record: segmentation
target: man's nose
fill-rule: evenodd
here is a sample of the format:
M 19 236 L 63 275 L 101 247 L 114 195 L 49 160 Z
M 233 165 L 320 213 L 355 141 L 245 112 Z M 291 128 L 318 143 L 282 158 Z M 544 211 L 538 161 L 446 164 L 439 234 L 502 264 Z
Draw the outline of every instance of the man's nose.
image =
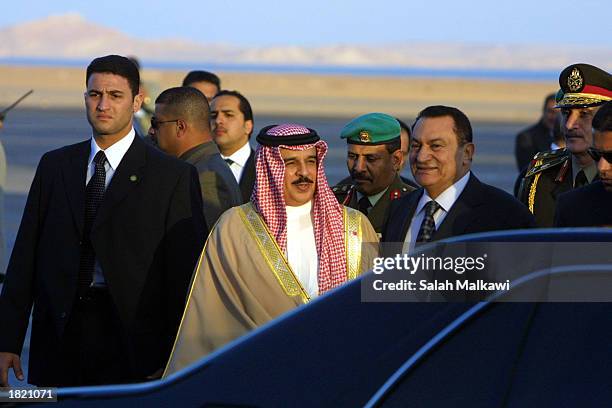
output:
M 358 158 L 354 160 L 353 167 L 353 171 L 358 172 L 364 172 L 366 171 L 366 167 L 365 158 L 361 157 L 358 157 Z
M 575 111 L 571 111 L 568 115 L 565 125 L 566 130 L 569 130 L 575 127 L 576 125 L 578 116 L 576 112 Z
M 106 94 L 102 94 L 100 97 L 97 107 L 98 110 L 101 111 L 108 109 L 108 101 L 109 103 L 108 97 Z
M 431 151 L 427 148 L 423 146 L 418 149 L 418 151 L 414 153 L 415 155 L 415 161 L 419 163 L 421 163 L 425 162 L 429 159 L 431 155 Z

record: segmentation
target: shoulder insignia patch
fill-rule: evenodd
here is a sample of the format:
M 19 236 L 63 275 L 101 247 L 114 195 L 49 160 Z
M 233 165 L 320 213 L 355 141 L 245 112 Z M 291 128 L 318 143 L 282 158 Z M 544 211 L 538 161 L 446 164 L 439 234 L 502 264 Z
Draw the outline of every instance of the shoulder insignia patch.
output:
M 528 170 L 525 175 L 525 179 L 546 170 L 564 164 L 570 157 L 570 153 L 565 149 L 558 149 L 558 150 L 546 152 L 541 152 L 537 154 L 532 161 Z

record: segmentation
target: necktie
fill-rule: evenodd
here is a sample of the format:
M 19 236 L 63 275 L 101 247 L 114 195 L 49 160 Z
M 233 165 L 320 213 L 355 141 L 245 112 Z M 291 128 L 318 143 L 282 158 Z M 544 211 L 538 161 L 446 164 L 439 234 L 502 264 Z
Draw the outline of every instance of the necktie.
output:
M 371 202 L 369 200 L 367 196 L 363 196 L 358 202 L 358 210 L 367 216 L 368 214 L 368 210 L 371 206 Z
M 224 160 L 228 165 L 228 166 L 232 167 L 230 166 L 235 162 L 232 159 L 228 158 L 224 159 Z
M 424 208 L 425 214 L 424 218 L 421 225 L 417 236 L 416 243 L 420 243 L 429 242 L 435 230 L 435 226 L 434 215 L 437 210 L 442 207 L 436 202 L 432 200 L 427 203 Z
M 85 293 L 89 287 L 93 279 L 95 260 L 95 253 L 90 238 L 91 229 L 96 216 L 97 211 L 104 195 L 106 174 L 105 167 L 106 157 L 103 151 L 99 151 L 95 156 L 93 161 L 95 165 L 94 173 L 86 187 L 85 192 L 85 217 L 81 247 L 78 282 L 78 293 L 81 295 Z
M 588 181 L 585 174 L 583 170 L 581 170 L 577 173 L 575 181 L 575 186 L 573 187 L 578 188 L 584 186 L 588 184 Z

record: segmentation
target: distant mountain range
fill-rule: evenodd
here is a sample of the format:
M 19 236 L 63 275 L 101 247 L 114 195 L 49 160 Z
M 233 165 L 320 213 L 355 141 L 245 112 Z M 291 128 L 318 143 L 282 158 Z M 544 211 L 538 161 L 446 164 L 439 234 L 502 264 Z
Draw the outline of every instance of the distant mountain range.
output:
M 582 47 L 574 45 L 565 45 L 563 40 L 550 45 L 513 45 L 442 43 L 425 43 L 421 42 L 389 44 L 382 44 L 378 46 L 348 45 L 333 45 L 317 47 L 281 46 L 259 47 L 244 47 L 220 44 L 206 44 L 175 38 L 152 40 L 131 37 L 119 31 L 88 21 L 78 14 L 72 13 L 0 28 L 0 58 L 35 58 L 59 60 L 66 59 L 87 59 L 111 53 L 136 56 L 146 61 L 199 62 L 222 64 L 323 66 L 432 68 L 449 69 L 555 70 L 575 62 L 587 62 L 608 69 L 612 66 L 612 47 Z

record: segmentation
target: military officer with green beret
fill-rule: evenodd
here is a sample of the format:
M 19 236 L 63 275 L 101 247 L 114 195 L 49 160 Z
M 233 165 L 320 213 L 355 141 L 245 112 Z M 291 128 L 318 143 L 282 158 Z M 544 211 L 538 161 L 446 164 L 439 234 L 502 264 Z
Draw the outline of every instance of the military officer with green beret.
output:
M 536 154 L 527 169 L 519 190 L 518 197 L 534 215 L 539 227 L 553 227 L 555 206 L 557 198 L 560 194 L 570 190 L 590 183 L 598 177 L 596 164 L 587 152 L 592 143 L 592 131 L 591 126 L 593 117 L 602 104 L 612 99 L 612 75 L 594 66 L 586 64 L 574 64 L 565 68 L 560 74 L 559 81 L 561 89 L 557 96 L 557 107 L 561 109 L 561 126 L 566 142 L 566 148 Z
M 344 127 L 340 137 L 347 140 L 347 166 L 351 176 L 342 181 L 332 189 L 339 202 L 352 208 L 358 209 L 366 215 L 380 238 L 387 216 L 390 202 L 415 189 L 401 180 L 399 174 L 402 158 L 402 153 L 400 149 L 400 126 L 397 120 L 391 116 L 381 113 L 369 113 L 353 120 Z

